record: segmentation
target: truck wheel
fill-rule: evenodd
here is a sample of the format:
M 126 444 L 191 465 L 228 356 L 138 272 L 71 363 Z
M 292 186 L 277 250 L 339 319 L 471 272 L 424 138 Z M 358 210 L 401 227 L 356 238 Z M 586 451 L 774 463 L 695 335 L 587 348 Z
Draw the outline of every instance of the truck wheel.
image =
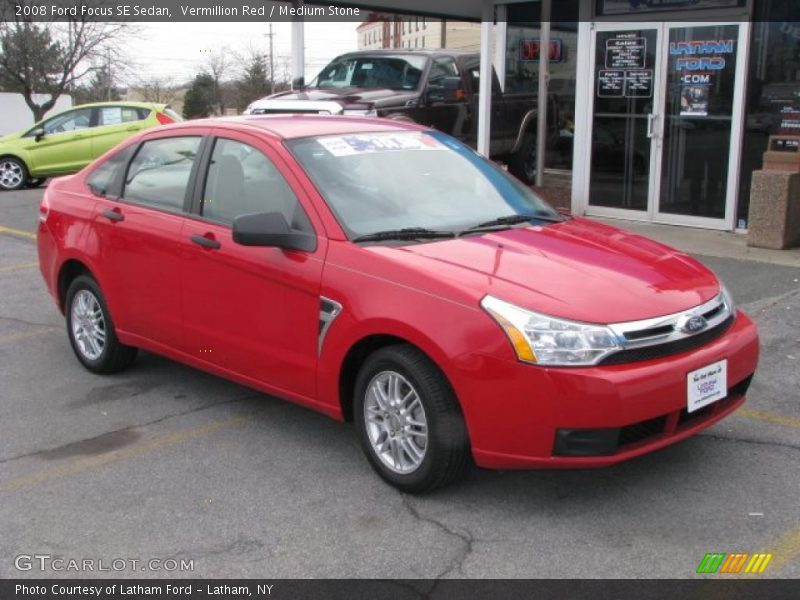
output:
M 421 351 L 406 343 L 382 348 L 367 358 L 360 370 L 356 381 L 354 401 L 354 421 L 363 451 L 374 470 L 388 483 L 407 493 L 422 493 L 462 478 L 471 464 L 469 444 L 466 428 L 455 394 L 442 373 Z
M 535 133 L 525 133 L 521 145 L 517 152 L 511 155 L 508 161 L 508 165 L 510 172 L 523 182 L 530 185 L 534 184 L 536 179 L 536 166 L 537 158 L 536 137 Z
M 18 190 L 25 186 L 28 176 L 27 170 L 25 165 L 19 158 L 7 156 L 0 159 L 0 189 L 8 191 Z

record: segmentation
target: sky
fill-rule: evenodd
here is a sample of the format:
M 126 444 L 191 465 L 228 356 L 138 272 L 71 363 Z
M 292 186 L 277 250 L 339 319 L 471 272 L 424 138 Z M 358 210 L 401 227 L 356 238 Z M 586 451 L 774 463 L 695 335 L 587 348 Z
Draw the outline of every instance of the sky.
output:
M 137 23 L 135 33 L 126 45 L 125 54 L 131 58 L 132 75 L 125 83 L 129 85 L 136 83 L 136 78 L 172 78 L 176 84 L 193 79 L 207 61 L 210 54 L 228 49 L 235 52 L 245 53 L 251 46 L 267 54 L 269 46 L 269 24 L 264 22 L 218 23 L 194 22 Z M 337 55 L 357 48 L 356 22 L 305 22 L 305 43 L 306 81 L 315 76 L 321 68 Z M 282 60 L 289 64 L 291 41 L 291 24 L 286 22 L 273 23 L 273 40 L 276 65 Z M 239 74 L 234 70 L 226 79 L 234 79 Z

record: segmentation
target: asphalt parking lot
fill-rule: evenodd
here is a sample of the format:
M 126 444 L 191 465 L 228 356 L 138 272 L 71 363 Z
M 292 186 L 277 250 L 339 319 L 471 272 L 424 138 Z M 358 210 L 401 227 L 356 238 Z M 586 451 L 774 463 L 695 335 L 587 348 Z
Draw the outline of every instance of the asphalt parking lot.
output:
M 692 577 L 706 552 L 770 552 L 775 555 L 762 577 L 800 577 L 800 269 L 732 259 L 699 257 L 724 276 L 738 301 L 759 323 L 762 339 L 761 365 L 744 408 L 726 421 L 679 445 L 610 469 L 566 472 L 496 472 L 476 470 L 467 481 L 423 497 L 404 496 L 380 481 L 363 459 L 351 426 L 144 352 L 126 373 L 102 378 L 82 369 L 71 352 L 61 317 L 47 293 L 37 267 L 34 232 L 40 190 L 0 194 L 0 554 L 0 577 L 75 577 L 112 574 L 15 568 L 15 556 L 45 554 L 72 559 L 192 559 L 192 572 L 123 570 L 121 576 L 481 578 Z

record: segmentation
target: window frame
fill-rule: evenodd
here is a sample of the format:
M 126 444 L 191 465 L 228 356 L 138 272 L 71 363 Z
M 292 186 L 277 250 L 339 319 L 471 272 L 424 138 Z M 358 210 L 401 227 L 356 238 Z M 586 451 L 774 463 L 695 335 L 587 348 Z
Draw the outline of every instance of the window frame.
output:
M 233 224 L 206 217 L 202 214 L 202 208 L 206 184 L 208 179 L 210 163 L 214 148 L 218 139 L 223 139 L 247 145 L 260 152 L 269 160 L 284 180 L 294 196 L 296 201 L 305 214 L 311 230 L 306 233 L 318 239 L 320 235 L 316 220 L 320 216 L 310 208 L 311 203 L 307 198 L 304 202 L 305 190 L 276 148 L 257 137 L 235 130 L 219 128 L 212 131 L 207 137 L 203 151 L 196 165 L 198 170 L 193 174 L 194 180 L 186 216 L 193 220 L 205 223 L 231 231 Z M 321 247 L 317 243 L 317 249 L 309 254 L 315 254 Z
M 86 130 L 92 129 L 97 127 L 99 114 L 96 107 L 77 106 L 46 118 L 34 125 L 22 135 L 22 138 L 27 138 L 34 137 L 34 132 L 39 129 L 45 129 L 45 125 L 52 120 L 65 116 L 71 113 L 88 110 L 90 114 L 89 119 L 90 123 Z M 46 137 L 68 133 L 73 133 L 76 131 L 84 131 L 84 129 L 49 133 L 45 132 Z
M 115 200 L 128 205 L 180 216 L 186 216 L 191 208 L 192 196 L 195 187 L 199 165 L 207 149 L 208 143 L 208 134 L 199 132 L 187 133 L 181 131 L 167 135 L 160 135 L 143 139 L 134 144 L 136 147 L 124 168 L 118 190 L 118 195 Z M 163 140 L 188 137 L 200 139 L 195 160 L 191 168 L 184 195 L 182 206 L 175 210 L 125 198 L 125 189 L 127 185 L 128 174 L 133 163 L 146 144 Z

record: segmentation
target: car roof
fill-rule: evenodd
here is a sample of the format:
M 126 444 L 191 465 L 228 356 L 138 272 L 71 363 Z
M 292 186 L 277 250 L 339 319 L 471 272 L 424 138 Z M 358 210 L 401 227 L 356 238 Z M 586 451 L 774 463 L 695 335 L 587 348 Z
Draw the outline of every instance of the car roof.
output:
M 260 130 L 282 139 L 291 139 L 316 136 L 395 131 L 418 131 L 428 129 L 414 123 L 370 117 L 296 114 L 280 114 L 276 115 L 248 115 L 185 121 L 181 123 L 158 128 L 161 132 L 166 128 L 175 129 L 200 126 L 209 127 L 232 127 L 246 131 Z
M 120 101 L 113 101 L 89 103 L 74 105 L 67 110 L 79 108 L 92 108 L 97 107 L 120 106 L 124 106 L 144 108 L 151 108 L 166 105 L 162 103 L 136 101 L 118 100 Z
M 336 58 L 358 56 L 402 55 L 418 55 L 434 57 L 445 56 L 461 57 L 474 55 L 479 57 L 479 53 L 461 50 L 439 49 L 382 48 L 378 49 L 355 51 L 347 52 L 340 55 Z

